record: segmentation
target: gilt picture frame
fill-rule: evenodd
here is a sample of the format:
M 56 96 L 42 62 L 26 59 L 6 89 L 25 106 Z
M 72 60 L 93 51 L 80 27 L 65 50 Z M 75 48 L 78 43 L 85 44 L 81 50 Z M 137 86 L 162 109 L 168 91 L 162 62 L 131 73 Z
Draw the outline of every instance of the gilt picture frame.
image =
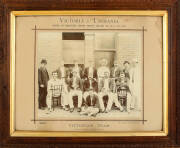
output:
M 126 143 L 130 140 L 132 142 L 146 143 L 149 140 L 156 143 L 157 141 L 162 144 L 163 143 L 170 142 L 170 145 L 176 145 L 172 142 L 173 140 L 171 139 L 178 139 L 174 137 L 178 137 L 178 133 L 177 131 L 176 135 L 174 131 L 178 130 L 175 123 L 179 121 L 175 121 L 175 116 L 176 116 L 175 112 L 176 108 L 178 112 L 178 100 L 176 105 L 175 103 L 176 101 L 176 92 L 175 94 L 176 87 L 176 83 L 175 79 L 177 79 L 171 75 L 174 75 L 176 71 L 176 63 L 175 65 L 176 59 L 175 57 L 176 49 L 175 41 L 176 37 L 175 32 L 172 28 L 172 26 L 175 22 L 175 15 L 173 15 L 175 9 L 170 5 L 168 7 L 172 9 L 163 9 L 165 8 L 154 10 L 141 10 L 143 9 L 137 10 L 111 10 L 81 10 L 77 9 L 73 10 L 64 10 L 58 9 L 51 11 L 53 10 L 28 9 L 24 11 L 17 9 L 11 9 L 11 7 L 8 9 L 6 17 L 4 16 L 0 18 L 2 18 L 8 20 L 9 28 L 8 32 L 6 34 L 4 31 L 4 35 L 7 34 L 7 38 L 8 43 L 7 45 L 3 44 L 5 48 L 3 49 L 7 49 L 9 55 L 7 59 L 8 61 L 9 59 L 8 65 L 5 69 L 8 67 L 9 71 L 8 70 L 9 78 L 9 83 L 8 87 L 9 92 L 7 96 L 8 99 L 9 97 L 8 105 L 9 103 L 9 110 L 7 113 L 9 118 L 9 122 L 8 125 L 10 126 L 3 130 L 9 142 L 22 143 L 21 139 L 25 139 L 26 143 L 27 142 L 33 141 L 33 143 L 38 143 L 38 139 L 42 138 L 45 142 L 49 143 L 48 137 L 55 138 L 57 138 L 52 141 L 59 144 L 64 140 L 67 144 L 71 138 L 76 139 L 71 143 L 80 143 L 78 142 L 84 143 L 95 142 L 97 137 L 99 138 L 102 143 L 121 143 Z M 38 108 L 38 92 L 39 94 L 38 85 L 38 68 L 39 68 L 43 58 L 45 57 L 47 64 L 50 67 L 47 67 L 49 75 L 50 75 L 50 79 L 53 78 L 53 73 L 56 68 L 53 67 L 58 67 L 58 65 L 54 66 L 51 62 L 51 57 L 47 57 L 49 56 L 43 53 L 41 57 L 41 52 L 47 48 L 43 46 L 44 45 L 53 48 L 51 44 L 44 44 L 47 41 L 54 41 L 52 44 L 56 44 L 55 41 L 56 39 L 53 38 L 53 40 L 44 39 L 44 43 L 43 40 L 43 33 L 49 35 L 49 38 L 54 37 L 53 35 L 51 37 L 51 34 L 59 33 L 62 34 L 62 39 L 61 37 L 62 43 L 61 42 L 62 46 L 57 48 L 62 48 L 64 50 L 70 49 L 70 47 L 71 43 L 74 50 L 73 45 L 79 46 L 77 47 L 82 48 L 80 47 L 85 48 L 84 51 L 88 50 L 88 54 L 91 47 L 89 44 L 86 50 L 86 46 L 92 38 L 88 37 L 93 34 L 93 40 L 96 40 L 92 42 L 91 42 L 96 51 L 94 52 L 99 54 L 99 50 L 105 50 L 105 53 L 107 49 L 109 52 L 112 48 L 113 52 L 124 47 L 129 48 L 131 47 L 123 44 L 122 39 L 125 38 L 121 30 L 122 28 L 128 31 L 126 27 L 130 27 L 128 25 L 123 28 L 123 25 L 124 21 L 132 21 L 131 24 L 135 23 L 134 28 L 137 28 L 136 29 L 140 26 L 141 26 L 144 33 L 139 35 L 145 38 L 142 41 L 142 46 L 145 46 L 145 48 L 142 48 L 142 54 L 147 53 L 149 54 L 149 49 L 146 48 L 148 40 L 147 39 L 147 33 L 150 29 L 146 26 L 144 26 L 141 24 L 136 26 L 136 21 L 132 20 L 133 17 L 139 17 L 140 20 L 142 16 L 143 17 L 149 17 L 149 20 L 147 20 L 147 23 L 153 21 L 153 19 L 157 17 L 161 18 L 159 22 L 163 23 L 162 24 L 162 25 L 157 23 L 158 21 L 156 23 L 157 27 L 161 26 L 161 30 L 163 31 L 158 33 L 161 34 L 162 32 L 162 41 L 158 41 L 162 43 L 162 52 L 158 54 L 162 55 L 162 59 L 160 61 L 161 65 L 156 67 L 158 69 L 160 66 L 162 71 L 161 77 L 162 81 L 156 83 L 162 85 L 162 90 L 159 96 L 162 96 L 162 103 L 159 108 L 162 108 L 162 125 L 161 130 L 155 130 L 161 128 L 154 128 L 146 129 L 146 127 L 143 131 L 140 127 L 149 122 L 156 122 L 152 120 L 150 120 L 149 116 L 147 116 L 148 112 L 144 112 L 144 108 L 146 105 L 144 106 L 145 101 L 147 104 L 147 97 L 142 97 L 142 112 L 140 112 L 142 116 L 143 117 L 137 120 L 142 120 L 140 125 L 136 127 L 138 128 L 136 129 L 140 129 L 140 130 L 124 130 L 124 131 L 119 129 L 118 131 L 114 130 L 112 130 L 113 126 L 117 126 L 117 130 L 118 129 L 117 125 L 113 124 L 113 122 L 118 122 L 119 125 L 124 127 L 126 123 L 128 128 L 129 120 L 130 119 L 131 121 L 131 118 L 122 118 L 123 121 L 119 121 L 115 114 L 116 110 L 114 114 L 113 113 L 108 116 L 109 112 L 107 114 L 105 113 L 98 113 L 96 117 L 92 117 L 86 119 L 85 115 L 81 120 L 81 116 L 76 116 L 78 111 L 74 110 L 73 112 L 73 116 L 71 118 L 69 113 L 66 115 L 69 116 L 70 120 L 68 119 L 64 116 L 65 112 L 64 111 L 62 112 L 63 116 L 59 116 L 60 112 L 58 106 L 55 110 L 53 115 L 53 111 L 51 112 L 46 113 L 46 112 Z M 34 44 L 35 41 L 36 43 L 37 44 L 29 45 L 33 47 L 33 51 L 32 55 L 36 54 L 35 58 L 32 60 L 35 64 L 34 63 L 33 71 L 29 79 L 33 78 L 33 85 L 31 84 L 33 87 L 34 92 L 32 96 L 34 96 L 32 99 L 33 104 L 32 113 L 32 117 L 28 119 L 28 123 L 30 122 L 38 127 L 37 130 L 35 128 L 23 127 L 25 125 L 21 125 L 20 116 L 18 115 L 22 115 L 17 113 L 18 111 L 22 112 L 23 110 L 16 108 L 18 107 L 17 103 L 22 101 L 21 99 L 17 101 L 17 93 L 19 97 L 20 95 L 16 92 L 20 87 L 20 78 L 21 76 L 19 75 L 22 67 L 22 65 L 16 68 L 17 64 L 22 60 L 18 60 L 21 55 L 23 52 L 21 45 L 22 44 L 20 40 L 18 39 L 21 39 L 19 31 L 23 31 L 23 27 L 22 30 L 18 28 L 18 25 L 23 25 L 23 21 L 27 21 L 29 19 L 28 25 L 27 27 L 31 28 L 32 33 L 33 35 L 32 39 Z M 101 23 L 102 19 L 104 22 L 104 20 L 103 16 L 106 19 L 107 15 L 111 19 L 112 16 L 114 21 L 115 20 L 114 24 L 122 24 L 122 26 L 116 26 L 118 28 L 115 28 L 115 25 L 111 27 L 112 26 L 108 26 L 105 31 L 101 28 L 103 28 L 101 25 L 98 29 L 98 26 L 95 26 L 95 28 L 90 28 L 93 26 L 85 26 L 85 28 L 81 28 L 80 24 L 83 24 L 82 20 L 87 21 L 89 17 L 94 17 L 97 23 L 100 19 L 100 23 L 104 24 L 104 28 L 106 23 L 106 22 Z M 75 56 L 70 60 L 66 54 L 63 54 L 64 58 L 63 59 L 64 65 L 68 66 L 74 64 L 73 61 L 78 60 L 78 64 L 81 65 L 85 64 L 84 65 L 84 70 L 87 65 L 87 63 L 91 60 L 87 59 L 86 61 L 87 56 L 84 56 L 84 57 L 83 61 L 79 60 L 79 54 L 78 57 Z M 143 60 L 142 64 L 143 70 L 142 69 L 143 79 L 143 84 L 142 82 L 143 87 L 149 82 L 147 78 L 151 77 L 147 75 L 148 71 L 143 71 L 148 69 L 145 66 L 147 66 L 149 61 L 146 60 L 148 56 L 143 56 Z M 64 126 L 64 131 L 57 130 L 57 131 L 52 128 L 48 128 L 51 124 L 55 127 L 58 126 L 51 122 L 51 120 L 56 120 L 56 116 L 59 120 L 61 120 L 62 117 L 64 120 L 62 125 L 61 125 L 60 121 L 57 121 L 62 127 L 67 121 L 68 125 L 68 127 Z M 68 19 L 70 19 L 70 15 L 73 19 L 73 17 L 78 17 L 78 19 L 83 19 L 81 20 L 80 20 L 75 23 L 76 25 L 74 31 L 72 25 L 69 29 L 68 27 L 70 26 L 59 26 L 57 25 L 63 24 L 63 25 L 67 23 Z M 52 22 L 55 20 L 59 20 L 59 17 L 63 17 L 62 18 L 61 22 L 53 23 L 48 25 L 52 27 L 49 28 L 44 25 L 41 26 L 41 22 L 46 21 L 51 18 L 52 17 L 53 17 Z M 127 59 L 125 58 L 122 62 L 118 61 L 120 66 L 124 61 L 128 61 L 131 65 L 131 59 L 133 62 L 134 58 L 135 57 Z M 108 63 L 112 63 L 117 60 L 119 60 L 120 55 L 118 55 L 116 51 L 115 52 L 116 56 L 113 57 L 114 61 L 113 60 Z M 113 41 L 107 37 L 108 39 L 102 36 L 106 36 L 106 32 L 108 36 L 115 35 L 114 40 L 115 41 Z M 86 123 L 81 124 L 82 120 L 86 120 L 91 123 L 95 120 L 97 123 L 93 123 L 89 125 Z M 80 40 L 71 38 L 75 37 L 79 38 L 75 35 L 74 36 L 71 33 L 82 35 Z M 33 21 L 38 19 L 42 19 L 39 23 L 35 23 L 36 25 L 35 26 Z M 134 115 L 132 110 L 127 116 L 133 114 L 132 118 L 136 120 L 135 115 Z M 103 41 L 107 41 L 108 44 L 105 46 L 104 44 L 100 43 L 101 39 L 103 43 Z M 97 65 L 99 61 L 94 60 L 94 62 L 98 71 L 98 67 Z M 92 126 L 92 127 L 88 129 L 88 127 L 84 128 L 81 127 L 88 125 L 86 126 Z M 66 39 L 68 38 L 68 32 L 72 35 L 70 35 L 70 39 Z M 133 33 L 129 33 L 129 37 L 133 36 Z M 26 36 L 24 33 L 24 40 L 26 43 Z M 141 44 L 140 40 L 137 45 L 140 49 L 139 44 Z M 58 60 L 60 61 L 54 61 L 54 63 L 57 62 L 62 62 L 62 60 Z M 1 26 L 6 26 L 7 22 L 5 23 Z M 99 59 L 100 59 L 101 55 L 100 57 L 96 56 L 98 57 L 93 59 Z M 21 85 L 25 87 L 25 83 L 23 83 Z M 156 110 L 156 108 L 154 105 L 154 110 L 158 111 L 160 110 Z M 113 20 L 105 20 L 109 23 L 108 21 L 112 21 Z M 126 56 L 127 55 L 122 55 L 122 58 Z M 28 67 L 33 64 L 29 63 Z M 149 66 L 151 71 L 152 70 L 150 64 Z M 126 116 L 126 112 L 124 113 L 123 116 Z M 71 20 L 70 24 L 74 24 Z M 158 55 L 156 59 L 159 63 L 158 59 Z M 52 114 L 53 118 L 49 118 Z M 141 58 L 138 58 L 139 61 L 141 61 Z M 6 121 L 3 121 L 4 126 Z M 33 23 L 32 27 L 30 24 L 33 22 Z M 83 55 L 87 54 L 85 51 Z M 153 54 L 149 56 L 153 56 L 156 54 Z M 96 131 L 92 129 L 97 128 Z M 29 55 L 30 57 L 34 57 L 34 56 Z M 151 102 L 155 103 L 152 99 Z M 116 21 L 120 19 L 120 22 Z M 91 25 L 91 22 L 89 22 L 89 25 Z M 47 30 L 45 29 L 51 29 L 53 30 Z M 156 51 L 155 49 L 153 50 L 152 48 L 152 51 Z M 74 73 L 73 69 L 71 73 Z M 22 81 L 26 79 L 22 78 Z M 2 114 L 5 111 L 1 111 Z M 69 122 L 73 122 L 70 125 Z M 98 122 L 102 122 L 102 124 L 98 123 Z M 135 125 L 138 123 L 132 123 Z M 45 129 L 47 124 L 47 130 Z M 80 124 L 76 122 L 79 122 L 80 119 Z M 125 18 L 120 18 L 123 16 Z M 152 30 L 154 29 L 152 25 Z M 25 46 L 22 45 L 24 49 Z M 144 88 L 143 90 L 143 95 L 144 93 Z M 153 77 L 156 79 L 156 76 Z M 111 121 L 106 121 L 106 120 L 110 120 Z M 143 139 L 143 142 L 140 141 Z M 178 143 L 178 140 L 175 142 Z M 153 34 L 153 30 L 151 33 Z M 139 36 L 135 36 L 138 38 Z M 83 38 L 85 40 L 81 40 Z M 160 71 L 156 71 L 157 73 Z M 2 103 L 5 101 L 1 101 Z M 115 107 L 117 107 L 116 105 L 115 103 Z M 2 11 L 4 12 L 3 8 Z M 149 80 L 152 81 L 153 79 Z M 7 82 L 4 83 L 8 84 Z M 19 84 L 17 87 L 18 82 Z M 18 122 L 15 121 L 19 120 Z M 54 30 L 52 28 L 54 27 Z M 25 48 L 24 51 L 26 51 Z M 24 122 L 26 122 L 25 119 Z M 25 19 L 28 18 L 27 20 Z M 87 38 L 87 43 L 86 41 Z M 16 41 L 19 40 L 18 42 Z M 58 39 L 57 42 L 59 41 Z M 134 43 L 133 46 L 135 45 Z M 103 56 L 105 55 L 104 53 Z M 17 71 L 20 70 L 19 72 Z M 7 117 L 2 117 L 5 118 Z M 161 123 L 160 121 L 159 124 Z M 3 139 L 6 137 L 2 138 Z

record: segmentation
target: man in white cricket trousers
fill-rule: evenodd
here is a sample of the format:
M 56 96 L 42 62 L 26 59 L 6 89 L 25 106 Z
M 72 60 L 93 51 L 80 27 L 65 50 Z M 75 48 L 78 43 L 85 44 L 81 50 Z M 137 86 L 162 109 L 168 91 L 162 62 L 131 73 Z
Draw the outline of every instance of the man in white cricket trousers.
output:
M 83 89 L 81 77 L 80 79 L 77 73 L 77 71 L 73 71 L 73 77 L 68 80 L 69 95 L 68 99 L 69 99 L 70 112 L 73 112 L 74 111 L 73 98 L 75 96 L 79 97 L 78 98 L 78 110 L 76 111 L 80 112 L 81 111 L 82 101 L 82 91 Z
M 67 111 L 68 109 L 67 104 L 68 106 L 68 94 L 67 81 L 68 73 L 67 75 L 67 70 L 64 66 L 64 62 L 62 59 L 60 67 L 57 69 L 58 74 L 58 78 L 62 81 L 62 91 L 61 100 L 61 104 L 63 108 L 63 109 Z
M 129 83 L 131 94 L 132 94 L 131 107 L 133 109 L 135 108 L 137 110 L 141 110 L 141 105 L 142 107 L 141 100 L 141 81 L 142 83 L 140 71 L 138 64 L 138 60 L 137 59 L 133 59 L 131 65 L 131 69 L 129 70 L 130 76 L 130 83 Z
M 110 100 L 109 104 L 111 107 L 114 101 L 115 103 L 115 104 L 118 108 L 119 106 L 120 111 L 123 111 L 123 108 L 120 103 L 118 99 L 118 96 L 122 97 L 123 95 L 123 98 L 125 93 L 126 95 L 125 94 L 126 100 L 127 110 L 128 114 L 130 112 L 131 98 L 132 98 L 129 88 L 129 80 L 126 76 L 125 78 L 125 73 L 122 71 L 120 71 L 120 75 L 118 79 L 116 81 L 115 86 L 116 84 L 115 88 L 116 86 L 116 91 L 112 93 L 112 98 L 114 98 Z M 121 95 L 122 90 L 126 92 L 122 94 Z M 120 89 L 121 89 L 121 92 L 117 90 Z
M 99 88 L 100 92 L 98 93 L 100 108 L 101 112 L 106 112 L 106 113 L 110 111 L 112 106 L 112 103 L 115 102 L 115 105 L 120 109 L 122 109 L 120 104 L 119 103 L 117 99 L 117 95 L 116 97 L 112 92 L 113 87 L 113 83 L 110 78 L 110 74 L 109 72 L 105 72 L 104 74 L 104 78 L 102 79 L 101 79 Z M 108 96 L 108 100 L 106 110 L 104 104 L 103 99 L 104 96 Z
M 53 71 L 55 72 L 52 72 L 52 78 L 48 81 L 47 90 L 48 94 L 47 92 L 47 96 L 46 100 L 47 98 L 47 103 L 48 109 L 51 113 L 52 110 L 52 97 L 59 97 L 61 96 L 61 92 L 62 88 L 61 90 L 62 84 L 63 84 L 61 80 L 57 78 L 58 76 L 57 71 Z

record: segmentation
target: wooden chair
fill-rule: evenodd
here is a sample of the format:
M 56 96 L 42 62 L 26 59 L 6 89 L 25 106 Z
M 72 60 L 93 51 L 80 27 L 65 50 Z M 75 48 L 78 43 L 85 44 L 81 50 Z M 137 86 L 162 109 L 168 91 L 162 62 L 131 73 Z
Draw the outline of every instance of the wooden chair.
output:
M 119 103 L 120 101 L 121 106 L 123 106 L 127 112 L 127 88 L 123 86 L 118 86 L 117 88 L 117 92 Z
M 52 92 L 52 107 L 54 112 L 55 103 L 57 107 L 58 105 L 59 107 L 61 100 L 61 95 L 62 89 L 62 85 L 55 85 L 51 88 Z

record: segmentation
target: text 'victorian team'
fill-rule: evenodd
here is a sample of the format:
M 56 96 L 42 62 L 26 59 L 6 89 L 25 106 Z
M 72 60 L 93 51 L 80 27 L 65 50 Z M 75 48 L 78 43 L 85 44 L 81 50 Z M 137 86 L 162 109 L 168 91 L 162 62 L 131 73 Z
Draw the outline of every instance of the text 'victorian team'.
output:
M 39 108 L 44 110 L 47 106 L 50 113 L 52 110 L 52 98 L 60 96 L 61 104 L 64 110 L 72 112 L 74 111 L 73 97 L 76 96 L 78 97 L 78 107 L 77 111 L 81 114 L 86 114 L 89 116 L 95 116 L 98 112 L 106 113 L 110 111 L 114 102 L 116 107 L 123 112 L 124 108 L 119 100 L 118 96 L 123 96 L 123 94 L 117 94 L 121 92 L 119 92 L 118 88 L 124 88 L 125 93 L 124 94 L 126 98 L 126 111 L 130 113 L 130 110 L 134 108 L 135 99 L 137 98 L 136 93 L 133 89 L 134 85 L 135 85 L 134 76 L 133 65 L 138 61 L 134 61 L 130 64 L 127 60 L 123 64 L 123 68 L 118 65 L 117 61 L 114 61 L 114 65 L 110 70 L 107 66 L 107 59 L 101 59 L 101 65 L 97 70 L 94 66 L 94 62 L 89 60 L 89 67 L 86 67 L 84 70 L 80 67 L 79 67 L 77 62 L 74 63 L 74 67 L 72 69 L 64 67 L 64 61 L 61 62 L 61 66 L 56 70 L 52 72 L 52 77 L 49 81 L 49 76 L 46 67 L 47 62 L 44 58 L 41 62 L 41 66 L 38 70 L 39 97 Z M 104 104 L 103 98 L 104 96 L 108 97 L 107 105 Z

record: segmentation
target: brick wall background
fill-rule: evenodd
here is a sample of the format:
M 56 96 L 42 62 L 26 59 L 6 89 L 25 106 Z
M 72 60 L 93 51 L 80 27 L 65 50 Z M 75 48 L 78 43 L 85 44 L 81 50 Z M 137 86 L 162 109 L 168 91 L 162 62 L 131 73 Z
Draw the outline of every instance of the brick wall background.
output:
M 93 59 L 98 67 L 100 58 L 105 57 L 111 61 L 109 65 L 112 65 L 114 59 L 117 59 L 120 65 L 126 60 L 130 61 L 136 57 L 141 63 L 143 58 L 140 58 L 142 54 L 143 39 L 142 38 L 142 31 L 127 31 L 105 32 L 101 31 L 91 32 L 84 32 L 85 40 L 62 40 L 62 31 L 42 31 L 42 30 L 37 32 L 37 54 L 36 52 L 38 66 L 39 68 L 41 59 L 43 58 L 47 59 L 48 64 L 47 65 L 48 72 L 50 73 L 54 70 L 57 69 L 60 64 L 61 60 L 65 60 L 65 64 L 73 64 L 73 61 L 76 60 L 81 64 L 88 66 L 88 61 Z

